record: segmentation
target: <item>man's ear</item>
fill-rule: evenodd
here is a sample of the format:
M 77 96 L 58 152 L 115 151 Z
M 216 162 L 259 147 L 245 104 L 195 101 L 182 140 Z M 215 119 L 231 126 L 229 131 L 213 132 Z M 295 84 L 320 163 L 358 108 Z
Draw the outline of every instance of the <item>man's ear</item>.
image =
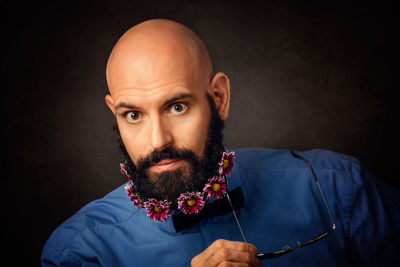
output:
M 225 74 L 221 72 L 215 74 L 210 83 L 209 92 L 212 97 L 213 98 L 215 103 L 221 119 L 225 121 L 228 117 L 230 104 L 230 84 L 229 79 L 226 74 Z
M 115 110 L 113 98 L 112 99 L 111 94 L 110 96 L 109 94 L 105 96 L 105 99 L 106 103 L 110 109 L 113 114 L 115 115 Z

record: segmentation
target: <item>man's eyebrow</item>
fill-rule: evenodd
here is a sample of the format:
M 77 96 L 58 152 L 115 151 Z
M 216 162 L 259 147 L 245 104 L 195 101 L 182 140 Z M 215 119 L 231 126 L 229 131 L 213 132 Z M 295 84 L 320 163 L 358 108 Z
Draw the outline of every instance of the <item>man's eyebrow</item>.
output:
M 176 101 L 179 100 L 187 98 L 195 99 L 197 97 L 191 93 L 179 93 L 177 94 L 166 101 L 165 101 L 164 105 L 168 105 L 171 104 Z
M 190 93 L 179 93 L 166 100 L 163 104 L 164 106 L 167 105 L 171 104 L 176 101 L 182 99 L 189 98 L 194 99 L 196 98 L 194 94 Z M 139 110 L 140 109 L 139 107 L 132 104 L 124 103 L 126 102 L 122 102 L 118 104 L 115 107 L 116 110 L 123 108 L 135 110 Z
M 138 109 L 140 108 L 134 105 L 123 102 L 120 103 L 115 106 L 116 111 L 117 110 L 121 108 L 131 109 L 136 110 L 134 109 Z

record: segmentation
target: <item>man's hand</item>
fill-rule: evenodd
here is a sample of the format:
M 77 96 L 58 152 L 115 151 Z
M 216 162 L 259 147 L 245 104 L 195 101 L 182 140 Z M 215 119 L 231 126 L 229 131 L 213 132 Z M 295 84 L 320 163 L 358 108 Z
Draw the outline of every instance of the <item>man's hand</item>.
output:
M 202 266 L 212 267 L 217 266 L 221 267 L 224 266 L 261 266 L 260 260 L 256 258 L 257 249 L 254 245 L 247 243 L 220 239 L 217 240 L 201 253 L 194 257 L 191 262 L 191 267 Z

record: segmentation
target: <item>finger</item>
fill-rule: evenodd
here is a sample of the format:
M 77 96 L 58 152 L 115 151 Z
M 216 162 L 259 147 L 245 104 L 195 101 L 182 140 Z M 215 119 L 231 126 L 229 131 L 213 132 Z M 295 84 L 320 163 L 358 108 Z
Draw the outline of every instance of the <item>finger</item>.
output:
M 210 259 L 216 252 L 222 249 L 227 249 L 240 252 L 244 252 L 249 253 L 252 255 L 256 255 L 258 249 L 252 244 L 235 241 L 232 241 L 220 239 L 214 242 L 207 248 L 201 253 L 194 257 L 191 262 L 191 266 L 217 266 L 215 265 L 222 261 L 217 261 L 218 257 L 213 257 L 215 258 Z M 259 261 L 258 258 L 254 260 Z
M 218 250 L 208 258 L 207 263 L 211 266 L 215 266 L 224 262 L 237 263 L 242 263 L 253 266 L 260 266 L 260 260 L 253 254 L 252 254 L 248 251 L 244 252 L 232 249 L 222 248 Z
M 243 252 L 249 252 L 253 254 L 257 254 L 257 249 L 253 244 L 236 241 L 225 240 L 223 239 L 218 239 L 203 252 L 207 251 L 207 255 L 208 254 L 214 253 L 213 252 L 223 248 L 231 249 Z
M 249 265 L 245 263 L 241 263 L 229 262 L 224 262 L 220 263 L 217 267 L 249 267 Z

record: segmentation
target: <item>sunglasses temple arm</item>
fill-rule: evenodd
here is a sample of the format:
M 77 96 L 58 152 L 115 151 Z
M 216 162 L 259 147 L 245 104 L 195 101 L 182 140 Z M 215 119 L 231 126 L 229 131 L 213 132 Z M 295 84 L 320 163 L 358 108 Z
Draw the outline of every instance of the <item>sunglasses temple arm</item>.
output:
M 310 168 L 312 172 L 314 178 L 316 182 L 321 195 L 324 202 L 324 204 L 328 212 L 330 219 L 332 223 L 332 227 L 335 231 L 336 226 L 332 215 L 330 210 L 328 206 L 325 198 L 319 183 L 319 181 L 313 168 L 311 164 L 304 158 L 292 150 L 290 151 L 293 156 L 298 158 L 302 160 L 309 165 Z
M 332 227 L 334 231 L 336 227 L 334 220 L 333 219 L 333 217 L 328 206 L 325 198 L 323 192 L 322 194 L 322 190 L 319 184 L 318 179 L 316 182 L 322 197 L 326 208 L 328 212 L 330 219 L 332 223 Z
M 232 209 L 233 214 L 239 229 L 241 233 L 243 239 L 246 244 L 247 242 L 247 241 L 244 234 L 238 219 L 236 213 L 232 204 L 228 193 L 226 193 L 227 199 Z

